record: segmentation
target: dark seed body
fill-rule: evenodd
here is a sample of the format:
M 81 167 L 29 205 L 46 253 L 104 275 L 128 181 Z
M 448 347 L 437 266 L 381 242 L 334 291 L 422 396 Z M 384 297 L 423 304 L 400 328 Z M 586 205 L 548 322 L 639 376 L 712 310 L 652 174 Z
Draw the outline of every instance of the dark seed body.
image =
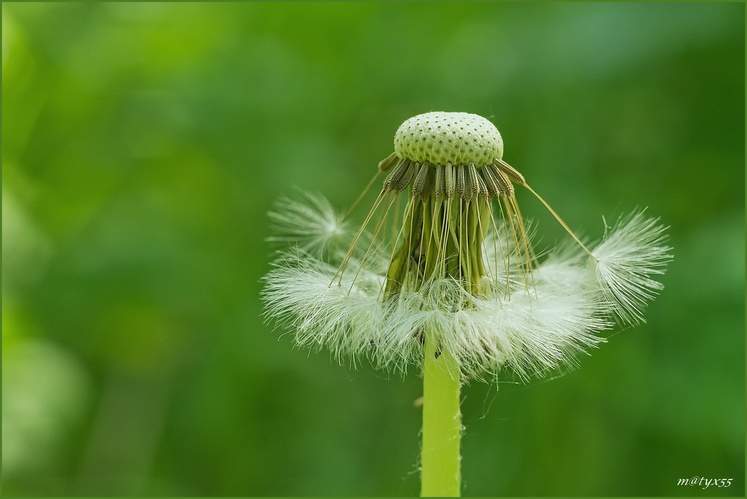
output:
M 400 159 L 395 163 L 391 156 L 379 163 L 391 170 L 384 183 L 384 190 L 398 193 L 411 186 L 413 196 L 422 199 L 431 196 L 441 197 L 445 199 L 457 198 L 469 201 L 481 196 L 493 198 L 512 195 L 514 191 L 513 183 L 526 184 L 523 175 L 502 160 L 497 159 L 491 164 L 478 167 L 471 163 L 464 165 L 453 165 L 449 163 L 442 165 L 421 164 L 407 159 Z

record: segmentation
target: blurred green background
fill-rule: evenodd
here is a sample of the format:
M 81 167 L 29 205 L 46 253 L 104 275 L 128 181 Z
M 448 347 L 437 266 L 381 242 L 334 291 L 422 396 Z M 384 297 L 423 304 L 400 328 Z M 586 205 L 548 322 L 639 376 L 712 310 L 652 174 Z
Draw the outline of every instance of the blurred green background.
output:
M 474 383 L 464 389 L 463 481 L 465 495 L 744 495 L 744 5 L 740 3 L 637 4 L 387 3 L 215 3 L 6 3 L 2 4 L 2 376 L 3 495 L 417 495 L 420 412 L 412 403 L 422 393 L 416 372 L 406 377 L 335 364 L 328 354 L 293 349 L 291 336 L 262 323 L 259 293 L 271 257 L 266 214 L 273 201 L 298 187 L 325 194 L 341 209 L 352 203 L 392 148 L 393 132 L 407 117 L 433 110 L 473 112 L 491 118 L 504 135 L 506 160 L 518 168 L 574 229 L 593 238 L 603 235 L 603 221 L 643 206 L 669 226 L 675 258 L 664 278 L 665 290 L 647 311 L 648 323 L 634 330 L 610 332 L 610 342 L 580 361 L 581 368 L 527 385 Z M 538 222 L 542 248 L 565 236 L 561 228 L 528 192 L 518 191 L 524 214 Z M 733 478 L 726 489 L 676 486 L 679 478 Z

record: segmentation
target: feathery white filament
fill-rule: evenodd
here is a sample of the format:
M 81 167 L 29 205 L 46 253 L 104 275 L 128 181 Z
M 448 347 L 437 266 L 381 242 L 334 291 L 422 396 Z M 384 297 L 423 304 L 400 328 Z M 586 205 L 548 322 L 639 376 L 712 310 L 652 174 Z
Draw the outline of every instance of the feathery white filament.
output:
M 671 248 L 665 244 L 666 239 L 665 228 L 659 224 L 657 219 L 646 218 L 639 210 L 626 218 L 620 219 L 605 238 L 592 252 L 596 260 L 596 274 L 602 290 L 609 302 L 613 304 L 615 312 L 623 321 L 632 324 L 644 322 L 643 310 L 647 302 L 653 300 L 663 286 L 660 282 L 654 280 L 651 276 L 664 274 L 664 267 L 671 259 Z
M 336 213 L 334 209 L 326 198 L 320 195 L 302 192 L 302 200 L 283 198 L 277 201 L 269 216 L 275 235 L 267 239 L 271 242 L 286 243 L 292 243 L 309 252 L 320 256 L 328 250 L 330 246 L 344 234 L 347 229 L 340 215 Z
M 267 318 L 294 331 L 297 345 L 314 349 L 327 347 L 337 359 L 368 357 L 376 367 L 404 372 L 409 365 L 423 363 L 423 331 L 428 331 L 458 360 L 464 375 L 471 378 L 497 374 L 503 368 L 510 368 L 524 379 L 574 362 L 574 356 L 605 341 L 599 334 L 609 327 L 616 316 L 629 323 L 642 320 L 641 309 L 662 286 L 650 276 L 661 274 L 670 249 L 664 245 L 664 228 L 639 212 L 618 223 L 593 251 L 595 262 L 578 247 L 553 253 L 533 270 L 531 287 L 522 282 L 515 258 L 506 257 L 515 250 L 500 224 L 493 224 L 482 245 L 487 282 L 479 297 L 471 295 L 458 280 L 450 277 L 426 281 L 419 290 L 403 290 L 390 300 L 382 300 L 390 249 L 383 245 L 371 245 L 363 255 L 352 255 L 346 265 L 353 270 L 340 274 L 338 268 L 317 252 L 332 220 L 339 225 L 339 219 L 324 198 L 312 197 L 303 205 L 288 201 L 282 206 L 291 210 L 284 216 L 276 215 L 274 221 L 285 221 L 292 228 L 303 222 L 292 234 L 307 241 L 282 253 L 265 279 L 264 297 Z M 339 230 L 340 248 L 351 242 L 354 234 Z

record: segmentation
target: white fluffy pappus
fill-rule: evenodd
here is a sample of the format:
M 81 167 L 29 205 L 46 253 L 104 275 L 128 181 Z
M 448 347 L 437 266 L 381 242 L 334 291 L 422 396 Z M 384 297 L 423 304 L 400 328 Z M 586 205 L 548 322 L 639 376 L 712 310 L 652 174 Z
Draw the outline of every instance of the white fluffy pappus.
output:
M 275 234 L 267 239 L 270 243 L 292 244 L 304 249 L 312 254 L 321 255 L 327 252 L 329 248 L 339 242 L 340 237 L 347 231 L 341 215 L 337 213 L 327 199 L 321 195 L 300 191 L 300 200 L 286 197 L 277 201 L 274 208 L 269 214 L 272 229 Z
M 612 228 L 601 243 L 591 252 L 596 259 L 595 269 L 598 281 L 607 299 L 613 306 L 615 314 L 625 323 L 633 324 L 644 322 L 643 311 L 647 302 L 652 301 L 664 286 L 651 277 L 663 274 L 665 265 L 671 260 L 671 248 L 666 245 L 666 228 L 659 223 L 658 219 L 646 218 L 643 211 L 637 211 L 625 218 L 621 218 Z
M 412 365 L 421 366 L 424 354 L 423 335 L 425 330 L 456 358 L 465 380 L 496 376 L 507 368 L 524 380 L 543 375 L 559 367 L 575 365 L 576 356 L 606 340 L 600 334 L 618 321 L 634 324 L 643 320 L 642 309 L 663 286 L 652 278 L 660 274 L 671 257 L 664 233 L 665 228 L 641 211 L 619 220 L 600 243 L 590 248 L 591 256 L 578 246 L 552 252 L 540 262 L 533 260 L 531 273 L 524 275 L 519 258 L 509 257 L 494 241 L 507 240 L 505 224 L 493 223 L 482 244 L 485 276 L 481 278 L 479 297 L 469 293 L 458 279 L 449 277 L 427 280 L 418 290 L 403 289 L 390 299 L 383 299 L 388 265 L 393 249 L 366 231 L 351 232 L 323 197 L 306 195 L 302 201 L 283 200 L 270 216 L 279 235 L 275 240 L 292 244 L 279 252 L 271 271 L 264 277 L 265 318 L 293 332 L 296 345 L 314 350 L 327 348 L 338 361 L 369 359 L 375 367 L 404 372 Z M 346 271 L 341 272 L 341 262 L 345 262 Z M 346 259 L 348 246 L 353 248 Z

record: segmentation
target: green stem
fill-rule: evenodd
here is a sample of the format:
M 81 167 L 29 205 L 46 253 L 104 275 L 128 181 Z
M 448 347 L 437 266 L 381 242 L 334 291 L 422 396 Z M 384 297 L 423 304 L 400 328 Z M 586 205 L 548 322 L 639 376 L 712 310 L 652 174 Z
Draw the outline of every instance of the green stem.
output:
M 460 463 L 461 416 L 460 409 L 460 374 L 457 360 L 447 351 L 440 352 L 439 347 L 431 336 L 426 333 L 425 352 L 425 359 L 423 371 L 424 385 L 422 443 L 421 472 L 421 497 L 460 497 L 460 484 L 461 480 Z

